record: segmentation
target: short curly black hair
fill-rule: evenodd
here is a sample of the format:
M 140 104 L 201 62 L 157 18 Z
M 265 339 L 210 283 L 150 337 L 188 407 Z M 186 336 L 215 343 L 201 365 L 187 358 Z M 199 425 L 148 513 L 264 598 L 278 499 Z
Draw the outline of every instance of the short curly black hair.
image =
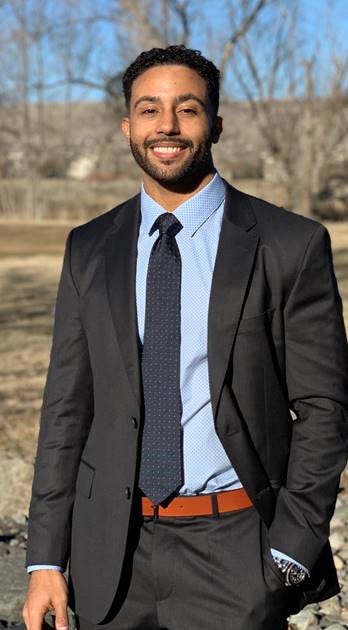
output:
M 217 115 L 219 104 L 219 94 L 220 72 L 213 63 L 204 57 L 200 51 L 187 48 L 183 45 L 173 45 L 166 48 L 153 48 L 147 51 L 142 52 L 129 66 L 124 73 L 122 80 L 122 85 L 127 109 L 129 109 L 132 85 L 136 78 L 149 69 L 156 66 L 165 65 L 181 65 L 186 66 L 196 71 L 206 82 L 208 95 L 214 110 L 214 115 Z

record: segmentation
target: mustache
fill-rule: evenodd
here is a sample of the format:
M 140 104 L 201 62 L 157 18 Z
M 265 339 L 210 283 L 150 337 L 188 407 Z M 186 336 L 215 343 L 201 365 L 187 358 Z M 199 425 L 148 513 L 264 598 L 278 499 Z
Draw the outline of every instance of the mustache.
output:
M 166 142 L 170 143 L 174 143 L 178 146 L 193 148 L 193 143 L 191 140 L 187 139 L 179 139 L 175 138 L 172 136 L 162 136 L 164 137 L 153 139 L 145 140 L 143 144 L 144 148 L 146 149 L 154 145 L 161 143 L 161 144 Z

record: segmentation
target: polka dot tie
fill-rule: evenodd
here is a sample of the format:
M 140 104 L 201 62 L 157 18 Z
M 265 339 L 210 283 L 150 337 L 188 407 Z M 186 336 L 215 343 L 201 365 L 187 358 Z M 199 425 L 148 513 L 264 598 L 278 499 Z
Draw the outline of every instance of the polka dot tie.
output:
M 157 218 L 150 231 L 150 236 L 158 228 L 159 235 L 151 250 L 147 274 L 144 340 L 141 365 L 142 371 L 145 416 L 142 440 L 139 487 L 156 505 L 168 498 L 183 482 L 181 422 L 182 406 L 180 390 L 180 302 L 181 280 L 181 257 L 175 237 L 183 226 L 172 213 L 164 213 Z

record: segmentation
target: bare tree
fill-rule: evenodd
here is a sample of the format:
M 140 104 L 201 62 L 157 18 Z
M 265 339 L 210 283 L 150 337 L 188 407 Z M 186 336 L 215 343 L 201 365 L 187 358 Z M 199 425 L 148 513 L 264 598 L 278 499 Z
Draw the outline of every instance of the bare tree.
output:
M 204 3 L 193 0 L 160 0 L 156 3 L 151 0 L 119 0 L 118 7 L 114 15 L 117 16 L 117 36 L 120 43 L 120 52 L 123 63 L 122 70 L 140 51 L 154 47 L 165 47 L 172 44 L 190 45 L 192 32 L 194 25 L 200 23 L 202 27 L 202 37 L 205 31 L 209 30 L 203 8 Z M 257 21 L 264 8 L 278 0 L 235 0 L 221 4 L 221 11 L 226 13 L 226 18 L 231 12 L 235 18 L 235 23 L 227 34 L 219 32 L 215 34 L 219 45 L 212 56 L 221 70 L 222 77 L 234 47 Z M 116 104 L 116 111 L 120 112 L 120 100 L 122 71 L 114 75 L 110 76 L 106 84 L 106 90 L 109 99 Z M 221 50 L 221 59 L 216 58 Z
M 73 140 L 73 113 L 74 89 L 79 85 L 81 98 L 83 88 L 88 86 L 88 79 L 82 77 L 87 77 L 90 68 L 93 51 L 97 43 L 97 34 L 96 23 L 84 18 L 90 16 L 88 3 L 77 0 L 62 0 L 57 9 L 56 20 L 51 29 L 50 38 L 53 51 L 60 68 L 60 78 L 50 86 L 59 87 L 62 95 L 63 111 L 63 123 L 61 129 L 61 145 L 57 166 L 64 164 L 64 171 L 67 171 L 70 161 L 76 151 Z M 90 82 L 93 87 L 93 81 Z
M 211 58 L 222 70 L 225 94 L 247 100 L 278 181 L 283 181 L 288 193 L 290 207 L 308 214 L 313 210 L 327 182 L 329 162 L 345 141 L 347 134 L 347 57 L 336 49 L 329 64 L 326 58 L 325 82 L 319 56 L 303 46 L 304 36 L 298 0 L 223 0 L 219 3 L 220 23 L 207 24 L 210 7 L 209 0 L 99 0 L 97 5 L 93 0 L 63 0 L 58 4 L 50 0 L 4 0 L 0 5 L 0 18 L 4 26 L 0 38 L 0 96 L 3 106 L 0 127 L 0 141 L 3 146 L 12 139 L 21 146 L 27 170 L 36 170 L 45 155 L 62 155 L 67 165 L 77 146 L 72 101 L 83 98 L 83 90 L 98 92 L 112 104 L 111 116 L 123 113 L 121 79 L 125 66 L 143 49 L 180 43 L 192 45 L 194 30 L 201 29 L 203 53 L 211 42 Z M 53 95 L 64 103 L 64 124 L 60 124 L 60 145 L 52 145 L 52 139 L 58 136 L 52 117 L 47 115 L 47 103 Z M 12 110 L 4 108 L 5 103 L 11 104 Z
M 13 0 L 9 3 L 12 11 L 15 22 L 12 32 L 12 44 L 16 52 L 17 65 L 16 63 L 17 76 L 16 87 L 18 91 L 18 95 L 21 117 L 20 123 L 21 143 L 25 161 L 30 171 L 33 162 L 33 158 L 31 148 L 31 138 L 32 124 L 30 106 L 30 51 L 29 12 L 28 0 Z
M 326 81 L 320 80 L 320 65 L 301 45 L 302 36 L 296 3 L 289 6 L 284 5 L 276 21 L 274 13 L 270 16 L 272 23 L 266 27 L 267 39 L 258 31 L 256 39 L 246 34 L 239 42 L 230 59 L 233 74 L 241 93 L 247 99 L 263 140 L 276 177 L 284 182 L 291 207 L 308 216 L 315 209 L 318 198 L 327 185 L 330 162 L 341 144 L 348 136 L 347 82 L 348 72 L 348 55 L 332 56 L 327 65 Z
M 190 37 L 190 25 L 194 19 L 191 11 L 192 3 L 188 0 L 181 2 L 177 0 L 161 0 L 157 3 L 150 0 L 140 0 L 136 2 L 129 0 L 119 0 L 118 14 L 120 22 L 119 36 L 121 40 L 127 39 L 127 46 L 122 48 L 125 52 L 125 63 L 127 63 L 141 50 L 154 47 L 164 47 L 171 44 L 187 44 Z
M 20 55 L 23 77 L 26 72 L 33 80 L 31 86 L 21 78 L 23 102 L 31 89 L 36 91 L 37 100 L 41 102 L 43 94 L 55 89 L 63 89 L 65 85 L 85 87 L 103 92 L 110 98 L 117 98 L 120 91 L 120 77 L 124 68 L 141 50 L 175 44 L 190 45 L 193 26 L 201 19 L 203 36 L 207 26 L 204 21 L 203 1 L 193 0 L 100 0 L 96 6 L 92 1 L 65 0 L 53 9 L 53 4 L 39 0 L 32 0 L 29 11 L 29 0 L 7 0 L 19 26 L 16 35 L 22 38 Z M 226 36 L 219 32 L 218 37 L 223 46 L 221 59 L 214 60 L 224 68 L 235 45 L 251 28 L 266 5 L 277 0 L 234 0 L 223 7 L 224 11 L 232 10 L 237 21 L 234 27 Z M 114 43 L 113 57 L 104 54 L 101 47 L 96 54 L 95 50 L 98 39 L 98 25 L 113 25 Z M 46 61 L 43 51 L 49 49 L 63 61 L 64 72 L 51 72 L 46 81 L 44 66 Z M 31 46 L 34 50 L 36 60 L 35 77 L 30 62 Z M 46 48 L 42 47 L 46 36 Z
M 28 173 L 33 173 L 37 165 L 41 160 L 46 148 L 45 91 L 45 60 L 44 45 L 45 31 L 47 24 L 44 0 L 7 0 L 0 8 L 5 26 L 6 40 L 4 55 L 1 66 L 6 93 L 5 104 L 10 104 L 11 108 L 10 117 L 5 107 L 2 112 L 2 119 L 7 118 L 7 122 L 3 128 L 7 138 L 12 136 L 17 152 L 19 163 L 22 154 L 22 168 Z
M 260 14 L 266 6 L 270 4 L 270 0 L 245 0 L 230 8 L 230 20 L 233 26 L 230 34 L 227 40 L 224 44 L 223 50 L 219 67 L 222 77 L 224 76 L 227 64 L 238 42 L 244 38 L 249 30 L 250 30 Z M 240 12 L 241 14 L 238 21 L 236 14 Z

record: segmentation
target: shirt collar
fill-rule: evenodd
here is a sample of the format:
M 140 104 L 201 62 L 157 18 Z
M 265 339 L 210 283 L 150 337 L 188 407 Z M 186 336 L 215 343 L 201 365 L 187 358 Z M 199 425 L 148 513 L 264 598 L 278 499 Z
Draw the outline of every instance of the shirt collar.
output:
M 225 196 L 225 188 L 220 175 L 216 172 L 212 180 L 206 186 L 193 196 L 176 208 L 173 213 L 183 226 L 183 230 L 192 236 L 218 208 L 224 200 Z M 148 234 L 154 222 L 158 216 L 166 211 L 163 207 L 151 198 L 146 192 L 142 183 L 141 190 L 141 231 Z

